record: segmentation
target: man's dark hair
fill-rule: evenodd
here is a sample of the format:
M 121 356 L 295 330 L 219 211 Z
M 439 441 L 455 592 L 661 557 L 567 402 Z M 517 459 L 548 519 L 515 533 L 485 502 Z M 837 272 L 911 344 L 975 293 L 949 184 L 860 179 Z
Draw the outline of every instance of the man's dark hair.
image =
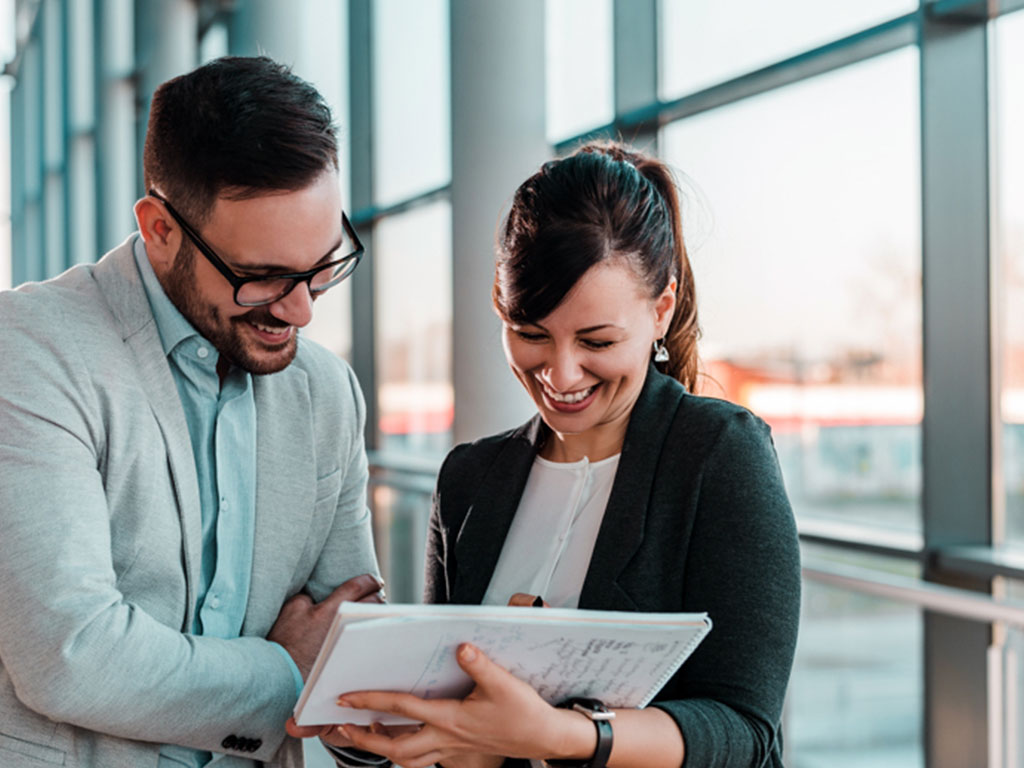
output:
M 293 74 L 289 68 L 266 57 L 222 57 L 160 85 L 152 98 L 143 159 L 145 189 L 159 189 L 187 219 L 197 225 L 205 221 L 219 195 L 240 199 L 278 190 L 293 191 L 306 187 L 331 166 L 337 169 L 337 140 L 329 106 L 311 84 Z

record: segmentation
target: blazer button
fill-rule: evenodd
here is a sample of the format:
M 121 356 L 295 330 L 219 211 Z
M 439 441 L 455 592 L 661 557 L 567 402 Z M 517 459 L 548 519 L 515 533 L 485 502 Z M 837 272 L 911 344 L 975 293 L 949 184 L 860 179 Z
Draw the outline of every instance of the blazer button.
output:
M 239 742 L 239 738 L 233 734 L 228 736 L 221 742 L 221 746 L 225 749 L 230 750 L 237 749 Z
M 257 738 L 253 740 L 253 747 L 252 751 L 254 752 L 258 750 L 262 745 L 262 739 Z

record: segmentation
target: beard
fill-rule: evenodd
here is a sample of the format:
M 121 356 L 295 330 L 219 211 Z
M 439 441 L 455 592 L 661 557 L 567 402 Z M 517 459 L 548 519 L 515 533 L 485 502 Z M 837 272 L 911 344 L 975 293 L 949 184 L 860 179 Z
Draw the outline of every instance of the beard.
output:
M 297 353 L 297 328 L 286 342 L 278 345 L 263 344 L 251 334 L 244 330 L 244 326 L 251 322 L 270 327 L 285 328 L 287 324 L 274 317 L 267 306 L 254 307 L 242 315 L 225 318 L 216 306 L 206 303 L 198 293 L 195 267 L 197 252 L 187 242 L 183 242 L 170 269 L 162 282 L 165 293 L 178 310 L 205 339 L 215 348 L 224 360 L 252 374 L 265 375 L 281 371 L 291 363 Z

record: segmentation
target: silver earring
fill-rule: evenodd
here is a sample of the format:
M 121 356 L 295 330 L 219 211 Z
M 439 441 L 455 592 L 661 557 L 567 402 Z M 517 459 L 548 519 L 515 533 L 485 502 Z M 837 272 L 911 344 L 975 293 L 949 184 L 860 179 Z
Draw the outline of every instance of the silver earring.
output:
M 664 343 L 664 337 L 661 339 L 653 342 L 653 350 L 654 354 L 653 358 L 654 362 L 661 363 L 667 362 L 670 358 L 669 352 Z

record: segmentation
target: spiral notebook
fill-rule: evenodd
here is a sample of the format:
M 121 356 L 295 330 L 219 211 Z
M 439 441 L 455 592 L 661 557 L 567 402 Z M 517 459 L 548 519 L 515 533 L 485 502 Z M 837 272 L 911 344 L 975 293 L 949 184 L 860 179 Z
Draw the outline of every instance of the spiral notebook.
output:
M 554 704 L 572 696 L 597 697 L 610 707 L 636 708 L 645 706 L 667 682 L 712 628 L 707 613 L 648 613 L 495 606 L 370 604 L 345 602 L 341 605 L 295 709 L 295 718 L 299 725 L 338 723 L 371 724 L 405 724 L 414 722 L 397 716 L 336 706 L 336 699 L 342 693 L 363 690 L 407 691 L 424 698 L 462 698 L 470 692 L 473 683 L 456 663 L 455 652 L 461 642 L 471 642 L 514 675 L 530 684 L 547 701 Z

